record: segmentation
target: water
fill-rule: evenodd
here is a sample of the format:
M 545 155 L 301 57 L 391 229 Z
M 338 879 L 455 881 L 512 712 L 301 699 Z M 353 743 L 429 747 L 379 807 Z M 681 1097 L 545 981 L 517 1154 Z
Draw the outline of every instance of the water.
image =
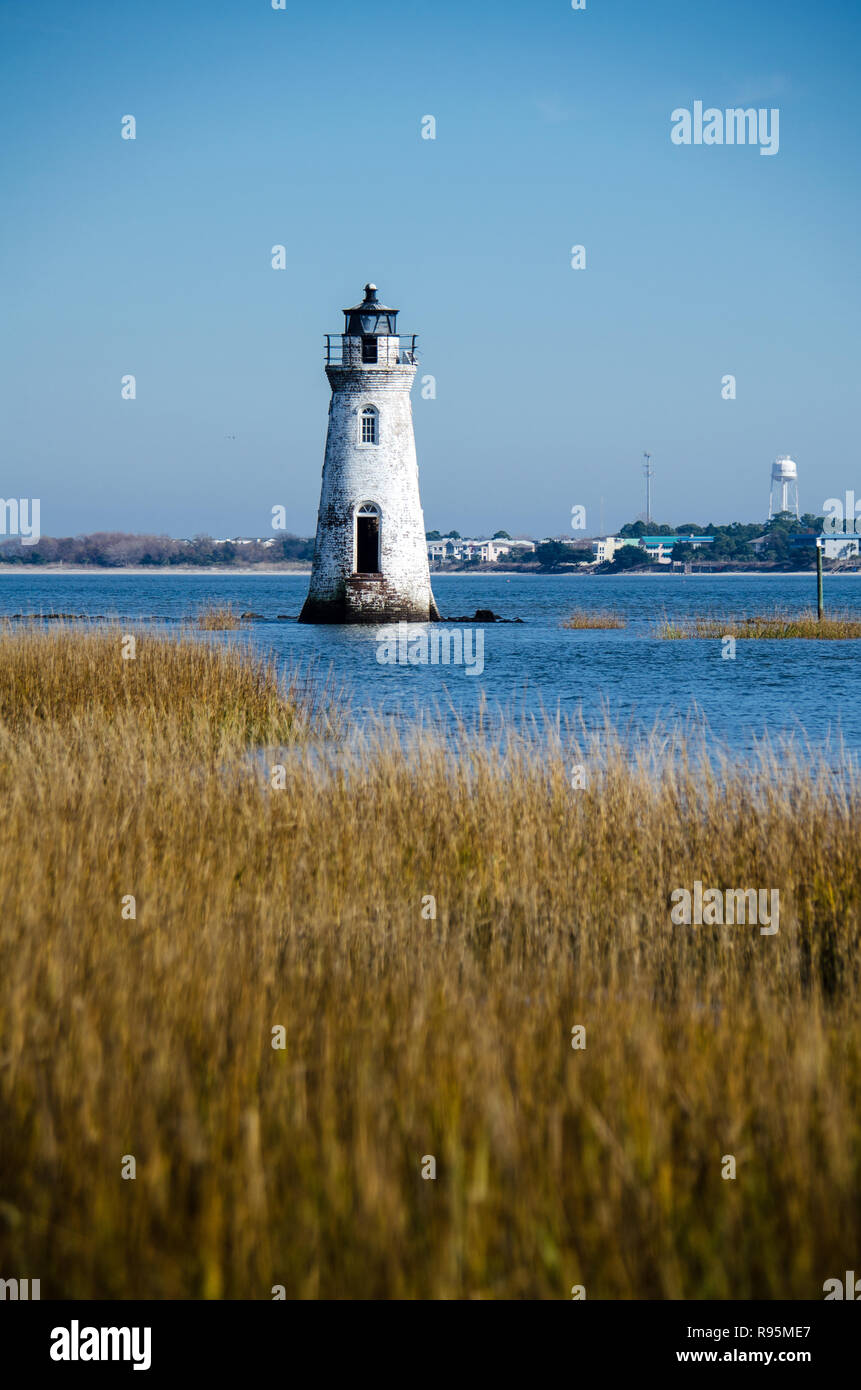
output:
M 805 733 L 812 746 L 834 750 L 841 737 L 848 752 L 861 753 L 861 703 L 858 698 L 861 641 L 739 641 L 735 660 L 722 660 L 720 640 L 662 641 L 651 635 L 654 622 L 665 613 L 674 617 L 699 613 L 750 614 L 777 606 L 799 609 L 815 604 L 815 575 L 733 576 L 548 577 L 489 575 L 435 575 L 432 582 L 443 617 L 471 614 L 479 607 L 524 620 L 522 625 L 485 624 L 484 673 L 470 676 L 463 667 L 381 665 L 377 662 L 376 628 L 308 627 L 276 616 L 298 614 L 307 591 L 308 576 L 280 574 L 64 573 L 0 572 L 0 614 L 58 612 L 140 619 L 182 620 L 207 603 L 230 603 L 237 612 L 253 610 L 266 618 L 249 626 L 250 641 L 289 664 L 309 662 L 348 686 L 355 714 L 450 708 L 468 716 L 484 696 L 492 709 L 523 709 L 575 715 L 580 708 L 589 726 L 602 721 L 605 707 L 617 722 L 639 729 L 700 710 L 716 738 L 736 751 L 748 751 L 758 737 Z M 573 607 L 613 607 L 628 619 L 625 630 L 567 632 L 559 623 Z M 861 615 L 861 580 L 849 576 L 825 576 L 825 606 Z

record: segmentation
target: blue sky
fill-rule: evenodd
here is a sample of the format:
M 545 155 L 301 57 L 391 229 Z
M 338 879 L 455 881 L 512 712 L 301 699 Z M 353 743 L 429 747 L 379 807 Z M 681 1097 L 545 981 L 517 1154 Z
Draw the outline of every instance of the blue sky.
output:
M 593 0 L 576 13 L 567 0 L 301 2 L 275 12 L 269 0 L 140 0 L 139 4 L 4 1 L 0 7 L 3 223 L 0 260 L 6 327 L 0 350 L 0 495 L 40 498 L 44 535 L 100 530 L 267 535 L 273 505 L 286 505 L 288 529 L 308 535 L 315 525 L 329 395 L 321 344 L 370 278 L 420 339 L 423 373 L 436 377 L 437 399 L 412 395 L 427 527 L 566 533 L 573 504 L 586 505 L 589 532 L 612 528 L 642 510 L 642 450 L 654 455 L 653 512 L 659 520 L 704 522 L 764 517 L 772 458 L 787 451 L 798 461 L 802 509 L 861 485 L 857 447 L 859 391 L 859 166 L 861 7 L 846 0 L 730 0 L 712 5 Z M 780 109 L 780 153 L 764 158 L 756 147 L 674 146 L 670 112 L 695 102 Z M 287 246 L 287 271 L 270 268 L 272 245 Z M 120 378 L 134 373 L 138 399 L 121 400 Z M 571 245 L 586 246 L 586 270 L 570 269 Z M 123 115 L 135 115 L 137 140 L 120 139 Z M 420 139 L 421 118 L 436 117 L 437 139 Z M 722 399 L 723 375 L 736 376 L 737 399 Z

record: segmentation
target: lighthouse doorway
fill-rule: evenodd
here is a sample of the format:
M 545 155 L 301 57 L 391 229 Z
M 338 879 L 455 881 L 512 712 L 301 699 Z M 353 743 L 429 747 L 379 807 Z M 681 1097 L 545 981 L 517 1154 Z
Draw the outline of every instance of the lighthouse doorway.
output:
M 355 552 L 356 558 L 355 568 L 356 573 L 380 573 L 380 510 L 375 504 L 366 503 L 359 508 L 356 515 Z

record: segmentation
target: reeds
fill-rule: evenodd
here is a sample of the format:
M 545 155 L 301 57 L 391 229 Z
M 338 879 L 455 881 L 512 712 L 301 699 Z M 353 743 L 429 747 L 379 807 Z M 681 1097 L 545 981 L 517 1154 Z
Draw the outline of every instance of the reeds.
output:
M 161 736 L 174 725 L 179 735 L 196 746 L 242 749 L 252 744 L 290 742 L 307 727 L 308 701 L 297 677 L 289 688 L 280 683 L 276 668 L 246 647 L 215 645 L 181 629 L 174 635 L 151 633 L 141 626 L 52 624 L 49 628 L 36 623 L 21 626 L 0 622 L 0 726 L 10 735 L 34 737 L 39 728 L 60 732 L 72 727 L 97 743 L 110 726 L 121 726 L 133 745 L 138 730 Z
M 849 613 L 834 613 L 819 619 L 814 609 L 796 611 L 786 610 L 746 617 L 711 614 L 675 619 L 664 618 L 658 626 L 656 635 L 665 639 L 720 638 L 727 636 L 744 639 L 805 639 L 832 640 L 861 638 L 861 619 Z
M 196 625 L 199 629 L 207 631 L 228 631 L 241 629 L 242 624 L 240 616 L 235 613 L 231 603 L 210 605 L 200 610 L 196 615 Z
M 626 627 L 626 620 L 621 614 L 610 610 L 598 610 L 576 609 L 561 622 L 561 627 L 567 629 L 620 629 Z
M 195 642 L 119 665 L 117 634 L 3 633 L 0 651 L 0 1266 L 42 1279 L 42 1297 L 267 1298 L 279 1283 L 291 1298 L 566 1298 L 581 1283 L 590 1298 L 814 1298 L 857 1259 L 861 1246 L 860 791 L 841 769 L 765 749 L 756 763 L 736 766 L 673 733 L 630 751 L 607 726 L 593 741 L 549 727 L 461 735 L 455 747 L 419 731 L 405 753 L 386 723 L 347 743 L 247 757 L 240 738 L 225 740 L 217 760 L 201 721 L 161 716 L 168 706 L 188 713 L 197 686 L 209 716 L 267 739 L 284 731 L 273 690 L 235 683 L 234 658 Z M 780 928 L 672 926 L 669 894 L 694 884 L 780 889 Z M 571 1048 L 573 1026 L 586 1027 L 586 1049 Z M 736 1180 L 723 1180 L 724 1155 L 736 1157 Z M 120 1176 L 126 1155 L 136 1158 L 135 1180 Z

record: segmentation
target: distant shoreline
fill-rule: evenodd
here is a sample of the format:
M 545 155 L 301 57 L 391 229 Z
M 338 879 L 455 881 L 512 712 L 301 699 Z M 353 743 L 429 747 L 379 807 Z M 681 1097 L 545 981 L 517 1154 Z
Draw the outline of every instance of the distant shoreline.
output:
M 310 577 L 311 569 L 297 570 L 274 567 L 258 566 L 243 568 L 232 566 L 213 567 L 199 566 L 150 566 L 106 567 L 94 566 L 54 565 L 34 566 L 30 565 L 12 566 L 0 565 L 0 577 L 10 574 L 31 577 L 38 574 L 65 575 L 94 575 L 104 577 L 143 576 L 211 576 L 216 575 L 231 576 L 278 575 L 292 577 Z
M 194 577 L 271 577 L 276 576 L 309 578 L 312 569 L 300 570 L 261 566 L 244 568 L 179 566 L 125 567 L 75 566 L 68 565 L 22 566 L 0 565 L 0 579 L 10 576 L 32 578 L 40 575 L 116 577 Z M 431 572 L 431 582 L 452 578 L 492 579 L 497 578 L 565 578 L 569 579 L 606 578 L 618 579 L 641 578 L 653 579 L 671 577 L 675 579 L 801 577 L 808 579 L 815 578 L 815 571 L 748 570 L 700 571 L 685 574 L 678 571 L 643 570 L 598 575 L 582 571 L 551 572 L 482 570 L 443 571 Z M 861 570 L 826 572 L 824 578 L 861 576 Z

